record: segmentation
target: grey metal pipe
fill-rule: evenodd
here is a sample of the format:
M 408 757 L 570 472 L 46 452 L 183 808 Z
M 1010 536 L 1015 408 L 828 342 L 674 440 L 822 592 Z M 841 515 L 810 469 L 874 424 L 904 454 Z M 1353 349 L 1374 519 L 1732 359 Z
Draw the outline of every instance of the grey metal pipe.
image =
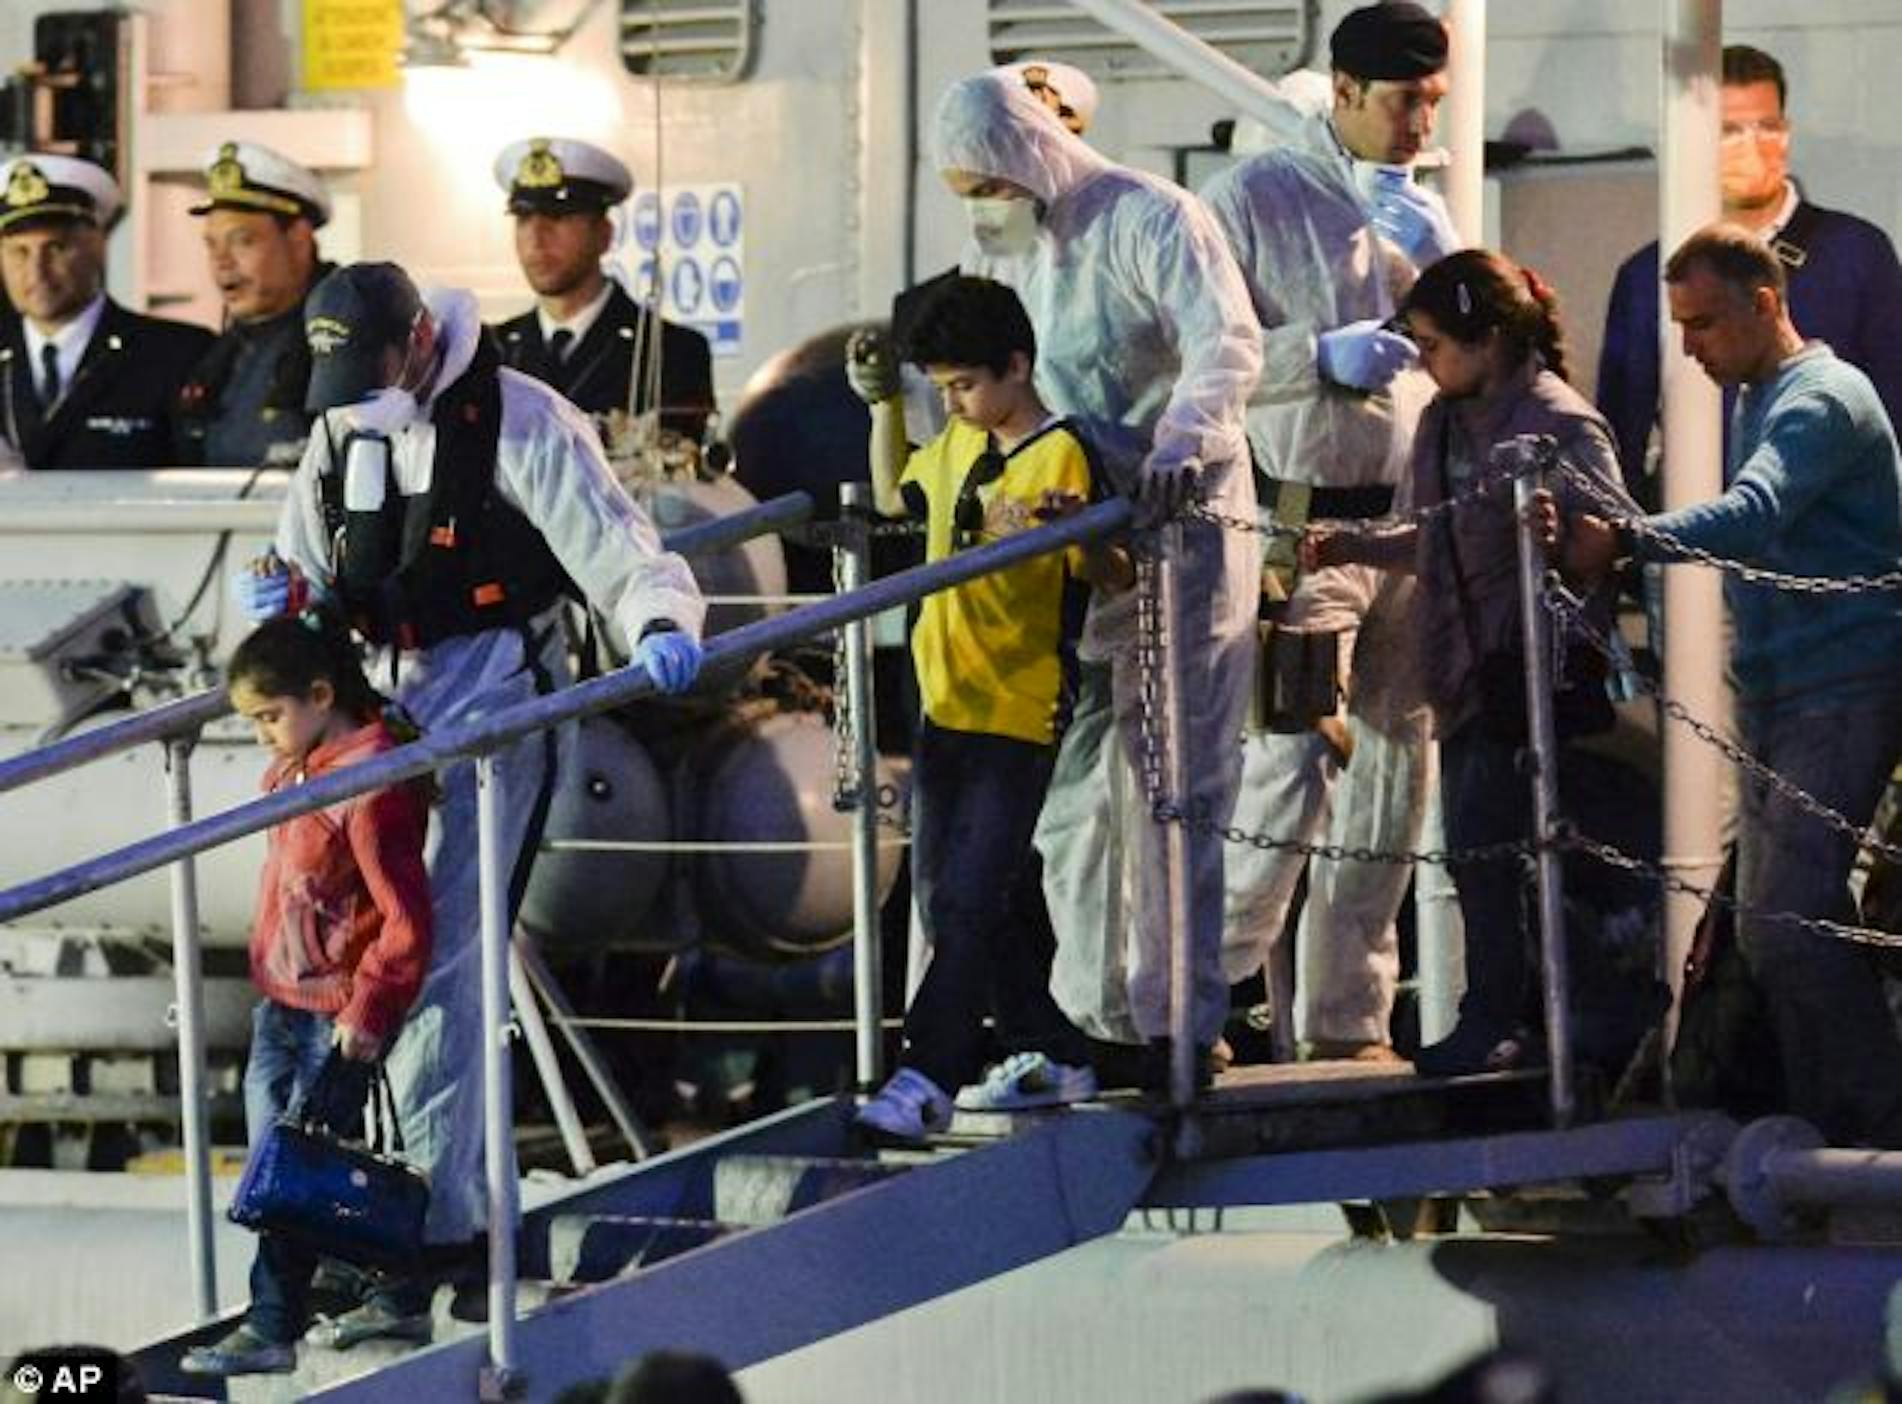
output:
M 283 507 L 277 500 L 116 499 L 101 501 L 8 503 L 3 536 L 81 533 L 92 536 L 113 534 L 164 535 L 239 532 L 269 536 L 275 529 Z
M 1125 37 L 1181 75 L 1211 91 L 1245 115 L 1252 116 L 1274 128 L 1285 122 L 1290 104 L 1270 82 L 1164 16 L 1142 0 L 1071 0 L 1072 5 Z
M 597 1166 L 560 1064 L 535 992 L 523 966 L 516 942 L 510 942 L 508 965 L 508 983 L 513 1006 L 573 1170 L 580 1177 L 592 1173 Z
M 1902 1152 L 1833 1148 L 1778 1150 L 1764 1157 L 1763 1174 L 1774 1193 L 1785 1203 L 1821 1206 L 1874 1206 L 1894 1208 L 1902 1205 Z
M 1487 0 L 1450 0 L 1443 17 L 1450 32 L 1449 87 L 1442 119 L 1442 133 L 1452 158 L 1441 183 L 1449 214 L 1463 242 L 1469 247 L 1485 246 L 1484 213 L 1484 130 L 1487 18 Z
M 125 719 L 0 762 L 0 793 L 29 784 L 139 745 L 181 734 L 192 734 L 232 711 L 223 689 L 209 689 L 160 706 L 144 710 Z M 681 555 L 703 555 L 727 549 L 758 536 L 784 531 L 808 521 L 815 505 L 809 493 L 794 491 L 744 511 L 672 531 L 661 538 L 663 547 Z
M 0 794 L 30 784 L 139 745 L 182 735 L 195 735 L 204 725 L 231 712 L 229 700 L 220 688 L 201 692 L 139 712 L 123 720 L 0 761 Z
M 171 901 L 174 979 L 182 1138 L 187 1178 L 187 1228 L 198 1320 L 211 1321 L 218 1313 L 206 1089 L 207 1081 L 199 916 L 195 858 L 187 854 L 171 866 Z M 168 824 L 174 830 L 189 826 L 192 820 L 190 758 L 196 735 L 170 738 L 166 744 Z
M 1544 584 L 1547 567 L 1543 548 L 1527 515 L 1540 479 L 1524 474 L 1514 481 L 1514 502 L 1518 518 L 1518 555 L 1522 642 L 1525 652 L 1525 679 L 1531 752 L 1535 830 L 1540 846 L 1537 862 L 1543 1002 L 1548 1046 L 1551 1112 L 1555 1129 L 1568 1129 L 1575 1113 L 1567 988 L 1567 957 L 1560 855 L 1552 845 L 1559 819 L 1557 743 L 1551 678 L 1552 646 L 1551 621 L 1544 602 Z
M 147 872 L 187 855 L 242 838 L 303 814 L 442 768 L 456 760 L 566 721 L 618 708 L 653 691 L 644 670 L 632 665 L 466 723 L 442 728 L 375 758 L 257 799 L 166 834 L 154 836 L 0 892 L 0 922 L 6 922 Z M 717 675 L 743 668 L 759 655 L 905 604 L 934 592 L 1050 552 L 1107 537 L 1128 527 L 1132 509 L 1128 499 L 1119 498 L 1093 505 L 1068 518 L 880 579 L 859 590 L 736 628 L 709 641 L 704 669 Z
M 515 1226 L 517 1218 L 518 1183 L 514 1159 L 512 1067 L 509 1056 L 509 966 L 508 865 L 502 853 L 502 797 L 494 750 L 476 755 L 482 999 L 481 1003 L 486 1193 L 489 1253 L 488 1324 L 490 1375 L 499 1392 L 484 1391 L 484 1397 L 505 1398 L 517 1364 Z
M 852 864 L 854 923 L 854 997 L 856 1036 L 856 1074 L 861 1089 L 871 1091 L 882 1082 L 882 949 L 878 893 L 877 768 L 871 622 L 868 617 L 848 624 L 843 631 L 846 676 L 843 681 L 853 722 L 853 769 L 858 805 L 853 815 Z M 840 547 L 840 579 L 847 593 L 862 588 L 871 578 L 870 534 L 859 530 Z M 843 511 L 867 518 L 872 510 L 872 485 L 856 482 L 840 486 Z
M 1722 0 L 1660 0 L 1663 112 L 1660 165 L 1660 255 L 1667 258 L 1684 237 L 1721 216 L 1720 155 Z M 1716 497 L 1722 490 L 1722 392 L 1674 341 L 1666 296 L 1659 296 L 1663 506 L 1667 511 Z M 1727 764 L 1721 755 L 1681 725 L 1663 725 L 1663 865 L 1672 875 L 1704 889 L 1714 885 L 1722 863 L 1722 822 Z M 1721 724 L 1730 709 L 1721 656 L 1724 617 L 1719 573 L 1668 567 L 1663 571 L 1664 689 L 1698 717 Z M 1704 903 L 1687 893 L 1669 891 L 1665 895 L 1664 975 L 1675 996 Z M 1673 1040 L 1678 1002 L 1674 997 L 1668 1019 Z
M 1179 655 L 1181 633 L 1178 564 L 1183 552 L 1182 526 L 1173 520 L 1163 529 L 1161 548 L 1156 564 L 1157 609 L 1160 622 L 1159 680 L 1163 712 L 1164 757 L 1171 801 L 1180 817 L 1166 826 L 1163 837 L 1168 920 L 1170 1060 L 1169 1083 L 1172 1106 L 1184 1110 L 1195 1101 L 1196 1046 L 1193 1034 L 1194 994 L 1193 910 L 1189 888 L 1188 821 L 1190 813 L 1187 750 Z

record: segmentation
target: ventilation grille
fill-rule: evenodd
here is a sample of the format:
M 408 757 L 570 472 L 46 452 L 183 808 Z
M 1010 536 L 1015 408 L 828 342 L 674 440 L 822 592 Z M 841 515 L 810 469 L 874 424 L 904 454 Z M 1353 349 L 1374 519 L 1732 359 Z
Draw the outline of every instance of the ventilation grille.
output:
M 1069 63 L 1099 78 L 1141 78 L 1167 76 L 1167 67 L 1114 30 L 1068 4 L 1046 0 L 989 0 L 989 43 L 994 62 L 1007 63 L 1034 56 Z M 1288 3 L 1261 3 L 1257 0 L 1151 0 L 1151 8 L 1243 65 L 1267 77 L 1277 77 L 1304 63 L 1308 56 L 1312 4 L 1305 0 Z
M 728 83 L 744 76 L 752 57 L 756 29 L 755 0 L 621 0 L 620 43 L 624 68 L 635 76 Z

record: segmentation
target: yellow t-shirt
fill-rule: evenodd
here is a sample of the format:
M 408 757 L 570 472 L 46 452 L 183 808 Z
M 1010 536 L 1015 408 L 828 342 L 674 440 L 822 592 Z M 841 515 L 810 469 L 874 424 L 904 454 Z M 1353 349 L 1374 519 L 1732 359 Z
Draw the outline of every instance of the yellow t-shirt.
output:
M 1076 578 L 1080 547 L 1042 557 L 925 597 L 911 643 L 925 716 L 938 726 L 1050 744 L 1056 739 L 1060 713 L 1068 704 L 1067 653 L 1081 616 L 1083 586 Z M 982 544 L 1040 524 L 1032 515 L 1044 492 L 1053 489 L 1091 498 L 1093 477 L 1089 455 L 1072 427 L 1060 420 L 1045 426 L 1006 456 L 1000 476 L 973 489 L 982 511 L 982 525 L 962 547 Z M 915 511 L 926 519 L 927 560 L 940 560 L 958 549 L 957 505 L 978 461 L 990 447 L 986 432 L 955 419 L 939 436 L 911 453 L 900 482 Z M 966 507 L 967 522 L 978 509 Z

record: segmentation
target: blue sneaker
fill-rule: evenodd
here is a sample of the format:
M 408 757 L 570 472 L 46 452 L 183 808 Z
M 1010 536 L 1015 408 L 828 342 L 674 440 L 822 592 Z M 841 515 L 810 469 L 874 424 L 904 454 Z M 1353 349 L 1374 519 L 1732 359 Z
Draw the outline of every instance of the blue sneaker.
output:
M 855 1121 L 861 1126 L 898 1140 L 922 1143 L 929 1135 L 949 1128 L 952 1110 L 951 1099 L 936 1083 L 916 1069 L 906 1067 L 900 1069 L 856 1114 Z
M 958 1110 L 977 1112 L 1005 1112 L 1083 1102 L 1096 1097 L 1098 1086 L 1094 1069 L 1087 1065 L 1069 1065 L 1054 1061 L 1042 1052 L 1018 1052 L 991 1068 L 981 1082 L 964 1087 L 958 1093 L 955 1104 Z
M 292 1343 L 267 1341 L 244 1323 L 215 1343 L 190 1348 L 180 1361 L 180 1369 L 186 1374 L 209 1377 L 289 1373 L 296 1368 L 296 1350 Z

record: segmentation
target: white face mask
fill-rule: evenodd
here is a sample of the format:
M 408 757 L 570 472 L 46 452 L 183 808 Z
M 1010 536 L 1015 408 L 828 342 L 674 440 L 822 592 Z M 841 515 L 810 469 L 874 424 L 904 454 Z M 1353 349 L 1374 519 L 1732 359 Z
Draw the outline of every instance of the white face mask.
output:
M 359 434 L 392 436 L 420 417 L 420 407 L 415 397 L 409 390 L 393 386 L 376 390 L 368 399 L 346 407 L 340 413 L 347 430 Z
M 1021 198 L 976 197 L 965 200 L 975 242 L 986 255 L 1008 257 L 1026 253 L 1033 247 L 1040 227 L 1040 214 L 1037 201 Z

